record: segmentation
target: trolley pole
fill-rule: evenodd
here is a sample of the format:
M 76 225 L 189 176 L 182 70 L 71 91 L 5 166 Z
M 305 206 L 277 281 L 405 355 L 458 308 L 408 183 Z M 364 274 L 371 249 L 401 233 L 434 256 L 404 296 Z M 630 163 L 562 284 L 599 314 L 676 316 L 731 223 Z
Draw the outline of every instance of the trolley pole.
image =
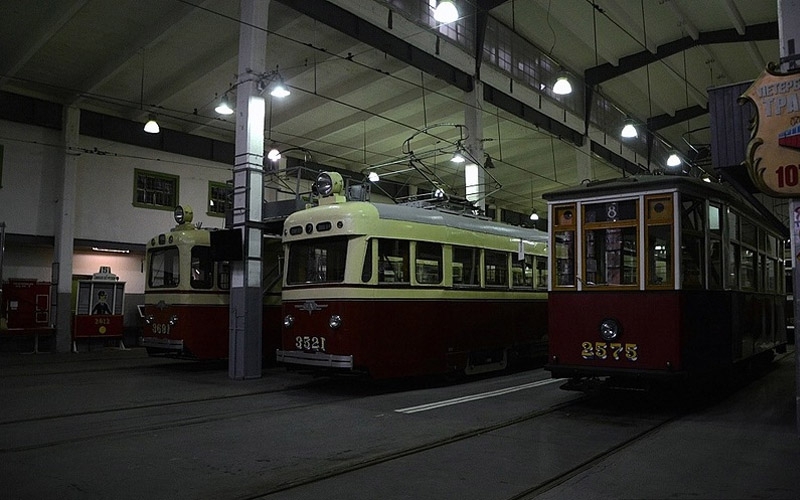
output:
M 792 271 L 793 287 L 794 326 L 795 344 L 794 342 L 796 381 L 795 397 L 796 401 L 796 429 L 800 436 L 800 348 L 800 295 L 800 239 L 800 199 L 793 199 L 790 204 L 789 223 L 793 273 Z M 800 57 L 797 53 L 797 45 L 800 41 L 800 0 L 778 0 L 777 6 L 781 67 L 785 70 L 796 70 L 800 65 Z

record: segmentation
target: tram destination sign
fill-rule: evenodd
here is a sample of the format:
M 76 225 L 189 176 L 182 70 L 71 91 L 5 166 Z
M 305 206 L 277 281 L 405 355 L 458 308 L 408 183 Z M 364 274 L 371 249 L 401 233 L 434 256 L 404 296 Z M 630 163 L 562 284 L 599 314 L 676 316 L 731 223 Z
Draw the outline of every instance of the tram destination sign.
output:
M 750 141 L 747 146 L 746 158 L 745 162 L 754 184 L 765 194 L 781 197 L 797 197 L 800 193 L 800 72 L 780 73 L 777 68 L 770 64 L 739 99 L 752 101 L 757 109 Z

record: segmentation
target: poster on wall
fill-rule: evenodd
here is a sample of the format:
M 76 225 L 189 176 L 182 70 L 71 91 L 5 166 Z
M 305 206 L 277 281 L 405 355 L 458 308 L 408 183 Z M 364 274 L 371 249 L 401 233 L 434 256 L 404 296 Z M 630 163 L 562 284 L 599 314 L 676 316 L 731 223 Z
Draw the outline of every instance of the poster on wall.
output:
M 774 65 L 770 64 L 739 99 L 750 100 L 756 106 L 757 110 L 750 142 L 748 143 L 745 162 L 751 178 L 758 189 L 765 194 L 780 197 L 798 197 L 800 193 L 800 70 L 782 74 Z

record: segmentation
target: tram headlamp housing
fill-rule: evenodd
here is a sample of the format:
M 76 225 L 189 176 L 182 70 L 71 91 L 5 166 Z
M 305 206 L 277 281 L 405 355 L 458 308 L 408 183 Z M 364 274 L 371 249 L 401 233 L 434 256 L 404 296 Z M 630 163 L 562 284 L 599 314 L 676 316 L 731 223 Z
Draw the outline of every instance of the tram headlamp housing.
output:
M 339 194 L 342 192 L 343 184 L 342 176 L 336 172 L 323 172 L 318 177 L 316 183 L 317 190 L 320 196 L 326 197 L 332 195 Z
M 152 314 L 148 314 L 145 318 L 145 320 L 146 324 L 150 325 L 154 323 L 155 319 L 154 315 Z
M 332 315 L 329 319 L 329 327 L 334 330 L 339 328 L 340 327 L 342 323 L 342 319 L 340 315 Z
M 169 323 L 172 327 L 173 326 L 178 323 L 178 316 L 174 314 L 170 317 L 169 322 Z
M 621 327 L 620 323 L 616 320 L 611 318 L 606 319 L 602 320 L 599 326 L 599 331 L 600 335 L 604 340 L 609 341 L 613 340 L 617 338 L 621 332 Z
M 187 205 L 178 205 L 174 211 L 174 219 L 177 224 L 191 223 L 193 219 L 193 211 L 191 207 Z
M 284 327 L 288 329 L 292 328 L 292 327 L 294 323 L 294 317 L 290 314 L 289 314 L 284 317 L 283 322 Z

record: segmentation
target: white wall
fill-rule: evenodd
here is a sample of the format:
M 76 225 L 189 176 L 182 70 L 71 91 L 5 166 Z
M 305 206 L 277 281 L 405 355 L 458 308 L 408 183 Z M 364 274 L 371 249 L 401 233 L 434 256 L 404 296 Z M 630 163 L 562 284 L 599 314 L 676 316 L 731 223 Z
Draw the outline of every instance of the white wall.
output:
M 166 231 L 175 225 L 171 211 L 142 208 L 133 206 L 134 188 L 134 170 L 138 169 L 179 176 L 179 203 L 191 205 L 194 212 L 194 223 L 200 222 L 205 227 L 223 227 L 224 218 L 207 216 L 206 209 L 209 181 L 224 182 L 232 177 L 231 166 L 213 162 L 82 136 L 81 147 L 109 154 L 81 154 L 77 177 L 78 193 L 76 207 L 75 238 L 128 243 L 145 243 L 155 235 Z
M 175 224 L 171 211 L 142 208 L 133 206 L 134 188 L 134 170 L 139 169 L 179 176 L 179 203 L 192 205 L 196 222 L 206 227 L 222 227 L 225 219 L 206 215 L 208 181 L 224 182 L 232 178 L 231 166 L 224 164 L 113 142 L 81 135 L 76 181 L 76 201 L 74 222 L 74 238 L 114 243 L 145 244 L 155 235 L 169 231 Z M 6 223 L 6 234 L 54 238 L 56 201 L 61 191 L 58 173 L 63 167 L 64 150 L 61 131 L 0 120 L 0 143 L 4 148 L 0 197 L 0 222 Z M 126 293 L 144 293 L 144 276 L 141 272 L 141 255 L 117 255 L 78 250 L 73 259 L 73 274 L 94 274 L 103 265 L 109 265 L 125 284 Z M 22 278 L 50 281 L 54 249 L 47 247 L 16 248 L 7 241 L 3 269 L 3 279 Z
M 63 162 L 63 148 L 59 146 L 60 132 L 39 127 L 17 124 L 0 120 L 0 142 L 4 147 L 2 174 L 2 188 L 0 188 L 0 222 L 5 222 L 7 233 L 34 235 L 52 235 L 54 230 L 55 196 L 55 186 L 58 169 Z

